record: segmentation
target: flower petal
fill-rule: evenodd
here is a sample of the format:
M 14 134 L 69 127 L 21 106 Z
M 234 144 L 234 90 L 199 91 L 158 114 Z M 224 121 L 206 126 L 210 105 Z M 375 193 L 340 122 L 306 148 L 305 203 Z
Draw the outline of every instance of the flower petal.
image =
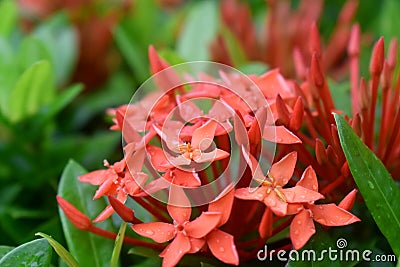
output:
M 229 157 L 230 154 L 227 152 L 223 150 L 219 149 L 216 149 L 210 152 L 201 152 L 200 156 L 192 159 L 194 160 L 194 161 L 198 163 L 211 162 L 215 161 Z
M 211 231 L 216 228 L 220 221 L 221 217 L 221 213 L 217 212 L 202 212 L 202 214 L 194 220 L 190 222 L 189 222 L 184 226 L 185 232 L 186 232 L 188 236 L 196 238 L 202 238 L 208 234 Z
M 106 169 L 104 170 L 98 170 L 82 175 L 78 177 L 79 181 L 85 183 L 89 183 L 93 185 L 99 185 L 103 183 L 106 180 L 110 178 L 113 179 L 117 177 L 117 174 L 112 171 L 113 170 Z
M 249 200 L 254 200 L 263 201 L 267 193 L 267 188 L 263 186 L 261 186 L 256 189 L 255 190 L 247 187 L 245 188 L 240 188 L 235 190 L 235 197 L 240 199 Z
M 267 207 L 264 212 L 258 229 L 261 237 L 265 239 L 266 239 L 272 236 L 273 224 L 273 219 L 272 214 L 273 214 L 271 209 Z
M 186 253 L 192 254 L 196 253 L 203 248 L 206 242 L 205 238 L 191 238 L 190 236 L 189 240 L 190 238 L 191 249 Z
M 297 185 L 308 189 L 311 190 L 318 192 L 318 183 L 317 179 L 316 174 L 312 166 L 310 166 L 306 168 L 306 169 L 303 173 L 301 178 L 299 182 L 297 182 Z
M 278 162 L 274 163 L 271 168 L 269 172 L 269 176 L 270 174 L 275 180 L 278 185 L 283 186 L 287 184 L 287 183 L 291 178 L 293 174 L 297 159 L 297 151 L 296 153 L 295 151 L 288 154 Z
M 213 212 L 220 212 L 221 214 L 221 219 L 218 225 L 219 226 L 225 224 L 228 220 L 230 216 L 231 211 L 235 195 L 235 190 L 233 189 L 233 185 L 231 184 L 230 186 L 226 187 L 226 189 L 218 196 L 216 200 L 210 203 L 209 202 L 208 211 Z
M 334 204 L 322 204 L 320 205 L 310 205 L 310 209 L 313 215 L 313 219 L 319 223 L 326 226 L 339 226 L 351 224 L 361 220 L 349 212 L 341 208 Z
M 190 251 L 191 247 L 190 241 L 188 237 L 184 236 L 182 233 L 178 232 L 175 238 L 164 250 L 159 256 L 163 257 L 162 267 L 172 267 L 178 264 L 178 263 L 183 256 Z
M 213 255 L 220 260 L 225 263 L 229 264 L 238 265 L 239 263 L 239 259 L 235 244 L 234 245 L 234 240 L 233 236 L 220 230 L 216 229 L 207 235 L 207 243 Z
M 145 237 L 153 239 L 155 242 L 162 243 L 166 242 L 170 240 L 175 237 L 174 236 L 175 228 L 173 224 L 170 224 L 162 222 L 151 222 L 147 223 L 144 223 L 132 225 L 132 229 L 138 234 Z
M 287 208 L 288 204 L 282 200 L 277 196 L 275 192 L 270 192 L 269 195 L 268 193 L 264 199 L 264 201 L 265 205 L 270 208 L 273 212 L 275 214 L 278 216 L 285 216 L 287 213 Z
M 195 130 L 192 137 L 191 142 L 192 147 L 196 149 L 205 150 L 212 144 L 214 137 L 215 131 L 217 126 L 217 122 L 213 120 L 210 120 L 203 125 Z
M 185 222 L 189 221 L 191 214 L 191 209 L 190 202 L 182 188 L 171 184 L 169 194 L 167 209 L 173 220 L 181 224 Z
M 114 212 L 113 206 L 109 205 L 92 221 L 96 223 L 99 222 L 101 222 L 109 218 Z
M 154 169 L 160 172 L 164 172 L 167 171 L 170 166 L 164 151 L 160 148 L 155 146 L 149 145 L 147 145 L 146 148 L 147 155 L 149 158 L 152 165 Z
M 291 223 L 290 228 L 290 236 L 294 249 L 298 250 L 302 248 L 307 242 L 314 233 L 316 232 L 314 224 L 312 220 L 310 211 L 306 209 L 305 209 L 296 215 Z
M 294 187 L 281 189 L 286 198 L 287 202 L 292 203 L 304 203 L 313 202 L 317 200 L 325 198 L 324 197 L 324 196 L 317 192 L 298 185 Z
M 268 125 L 264 127 L 263 138 L 268 141 L 283 144 L 291 144 L 302 143 L 302 141 L 294 134 L 286 128 L 283 126 L 268 126 Z
M 354 189 L 340 202 L 338 206 L 343 209 L 349 211 L 351 210 L 354 204 L 357 192 L 357 191 L 358 190 Z
M 197 173 L 193 171 L 184 171 L 180 169 L 176 168 L 173 171 L 173 175 L 174 177 L 172 181 L 173 184 L 185 187 L 197 187 L 201 186 L 201 182 L 199 177 Z
M 135 195 L 136 196 L 146 196 L 154 193 L 167 188 L 169 187 L 171 183 L 162 177 L 159 178 L 154 180 L 149 183 L 143 188 L 143 192 L 141 192 Z
M 263 173 L 261 168 L 258 163 L 258 162 L 252 155 L 247 152 L 243 145 L 242 148 L 242 153 L 247 163 L 250 167 L 251 171 L 252 171 L 253 179 L 259 180 L 261 181 L 265 179 L 265 175 Z
M 191 163 L 191 159 L 189 159 L 183 156 L 184 155 L 180 155 L 176 157 L 169 156 L 168 159 L 168 161 L 174 166 L 189 165 Z
M 108 179 L 103 182 L 96 191 L 94 196 L 93 199 L 97 199 L 103 196 L 104 195 L 113 195 L 116 188 L 116 184 L 114 182 L 118 177 L 115 173 L 116 178 L 114 179 Z
M 176 97 L 176 101 L 179 109 L 179 113 L 182 118 L 183 119 L 187 122 L 191 122 L 194 119 L 199 118 L 204 115 L 202 110 L 197 107 L 196 104 L 191 101 L 187 100 L 183 102 L 182 101 L 182 96 L 181 98 L 178 94 Z

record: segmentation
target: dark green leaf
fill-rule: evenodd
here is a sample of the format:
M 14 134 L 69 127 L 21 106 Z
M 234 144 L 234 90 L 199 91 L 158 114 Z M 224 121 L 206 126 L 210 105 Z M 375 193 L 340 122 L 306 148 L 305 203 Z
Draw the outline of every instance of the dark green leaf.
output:
M 194 3 L 190 10 L 180 36 L 177 42 L 177 50 L 181 55 L 184 58 L 188 60 L 210 60 L 209 51 L 210 43 L 215 39 L 218 29 L 218 9 L 217 2 L 213 1 L 200 1 L 195 3 Z
M 0 28 L 0 36 L 8 37 L 12 32 L 17 23 L 18 17 L 18 12 L 17 3 L 16 1 L 8 0 L 2 0 L 4 1 L 0 1 L 0 15 L 1 19 Z
M 113 248 L 113 241 L 87 232 L 80 231 L 72 225 L 62 211 L 60 209 L 60 216 L 65 236 L 70 253 L 75 257 L 81 266 L 101 267 L 109 266 L 111 255 Z M 60 181 L 58 194 L 72 204 L 82 212 L 92 218 L 96 217 L 106 206 L 104 199 L 92 200 L 96 188 L 93 186 L 88 184 L 80 183 L 77 178 L 78 176 L 86 173 L 86 170 L 82 168 L 79 164 L 71 160 L 65 168 Z M 95 225 L 109 231 L 113 231 L 112 226 L 109 220 Z
M 45 239 L 39 239 L 23 244 L 16 248 L 11 251 L 2 257 L 0 261 L 0 266 L 5 267 L 16 267 L 35 266 L 39 266 L 43 267 L 50 266 L 52 251 L 51 247 Z
M 346 157 L 348 161 L 351 172 L 358 187 L 365 201 L 366 205 L 371 213 L 377 225 L 388 241 L 396 255 L 400 255 L 400 190 L 396 185 L 386 168 L 378 158 L 368 148 L 354 132 L 345 120 L 340 116 L 335 113 L 335 118 L 337 125 L 341 144 Z
M 50 236 L 47 235 L 43 233 L 37 233 L 34 235 L 40 236 L 46 239 L 56 252 L 64 261 L 69 267 L 79 267 L 79 265 L 78 263 L 72 255 L 59 243 Z

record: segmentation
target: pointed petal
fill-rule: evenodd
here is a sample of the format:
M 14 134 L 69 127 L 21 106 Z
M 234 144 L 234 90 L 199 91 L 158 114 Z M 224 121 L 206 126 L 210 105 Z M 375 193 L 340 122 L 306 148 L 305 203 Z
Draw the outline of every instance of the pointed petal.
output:
M 144 223 L 132 225 L 132 229 L 138 234 L 145 237 L 153 239 L 155 242 L 162 243 L 166 242 L 170 240 L 175 237 L 174 236 L 175 228 L 173 224 L 170 224 L 162 222 L 151 222 L 147 223 Z
M 144 152 L 146 152 L 144 148 L 139 149 L 133 153 L 131 157 L 127 157 L 128 159 L 125 166 L 124 167 L 127 165 L 129 167 L 129 171 L 133 173 L 141 171 L 143 166 L 146 153 Z
M 289 188 L 285 188 L 281 189 L 286 198 L 287 202 L 292 203 L 304 203 L 313 202 L 317 200 L 325 198 L 324 197 L 324 196 L 317 192 L 297 185 L 297 186 Z
M 264 199 L 264 201 L 265 205 L 270 208 L 273 212 L 275 214 L 278 216 L 285 216 L 287 213 L 287 206 L 288 204 L 280 199 L 276 194 L 275 192 L 270 192 L 269 195 L 268 193 Z
M 220 230 L 216 229 L 210 233 L 207 237 L 207 243 L 213 255 L 220 260 L 225 263 L 229 264 L 238 265 L 239 263 L 239 259 L 235 244 L 234 243 L 234 237 L 231 235 Z
M 155 131 L 165 143 L 170 150 L 175 152 L 178 153 L 179 151 L 179 146 L 180 142 L 179 137 L 179 131 L 174 131 L 165 127 L 162 128 L 164 129 L 161 129 L 153 124 L 153 128 Z
M 297 151 L 296 153 L 295 151 L 290 153 L 283 158 L 278 162 L 273 164 L 270 170 L 268 175 L 271 175 L 275 180 L 278 185 L 283 186 L 287 184 L 287 183 L 291 178 L 293 174 L 297 159 Z
M 176 157 L 169 156 L 171 157 L 168 157 L 168 160 L 171 165 L 176 166 L 186 165 L 190 165 L 191 161 L 191 160 L 187 158 L 182 155 L 180 155 Z
M 222 101 L 218 100 L 216 100 L 213 105 L 211 109 L 209 110 L 208 115 L 220 122 L 226 121 L 232 117 L 234 113 L 234 110 L 229 106 Z
M 206 150 L 212 143 L 214 138 L 215 131 L 217 126 L 217 122 L 213 120 L 209 120 L 209 121 L 194 131 L 193 134 L 191 142 L 192 147 L 195 148 L 202 150 Z
M 186 101 L 182 102 L 182 98 L 178 95 L 176 97 L 176 101 L 179 109 L 179 113 L 182 118 L 183 119 L 188 122 L 189 122 L 196 118 L 199 118 L 204 115 L 202 110 L 199 109 L 196 105 L 196 104 L 191 101 Z
M 338 206 L 343 209 L 349 211 L 351 210 L 354 204 L 356 197 L 357 191 L 358 190 L 354 189 L 340 202 Z
M 308 189 L 311 190 L 318 192 L 318 183 L 316 174 L 312 166 L 309 166 L 303 173 L 301 178 L 297 185 Z
M 211 231 L 216 228 L 221 218 L 221 214 L 217 212 L 202 212 L 202 214 L 194 220 L 190 222 L 187 223 L 184 228 L 187 235 L 196 238 L 202 238 L 208 234 Z
M 210 203 L 209 202 L 208 211 L 213 212 L 220 212 L 221 214 L 221 219 L 218 225 L 219 226 L 220 226 L 226 223 L 229 219 L 233 203 L 235 194 L 235 191 L 232 184 L 226 188 L 217 198 L 218 199 L 214 201 Z
M 274 69 L 267 72 L 254 81 L 261 90 L 264 95 L 267 99 L 272 99 L 276 97 L 278 93 L 279 94 L 283 97 L 281 98 L 286 98 L 294 96 L 293 93 L 285 80 L 281 74 L 280 76 L 279 69 Z
M 148 175 L 144 173 L 136 173 L 134 177 L 130 178 L 125 177 L 125 187 L 127 194 L 131 195 L 132 196 L 136 194 L 143 186 L 148 177 Z
M 267 188 L 263 186 L 260 186 L 255 190 L 245 187 L 247 188 L 240 188 L 235 190 L 235 197 L 240 199 L 249 200 L 254 200 L 263 201 L 266 195 Z
M 313 219 L 319 223 L 326 226 L 339 226 L 351 224 L 361 220 L 347 211 L 339 207 L 334 204 L 322 204 L 320 205 L 310 205 L 310 209 L 313 215 Z
M 216 149 L 210 152 L 201 152 L 200 156 L 192 159 L 194 160 L 194 161 L 198 163 L 211 162 L 215 161 L 229 157 L 230 154 L 227 152 L 220 149 Z
M 197 187 L 201 186 L 201 182 L 199 177 L 197 173 L 193 171 L 184 171 L 177 168 L 173 170 L 173 175 L 174 177 L 172 181 L 173 184 L 185 187 Z
M 244 147 L 242 145 L 242 153 L 248 165 L 249 165 L 252 172 L 253 178 L 254 179 L 261 181 L 263 181 L 265 178 L 264 174 L 262 172 L 261 168 L 258 163 L 258 162 L 252 155 L 248 153 Z
M 191 247 L 190 241 L 188 237 L 184 236 L 182 233 L 178 232 L 175 238 L 164 250 L 159 256 L 163 257 L 162 267 L 172 267 L 178 264 L 178 263 L 183 256 L 190 251 Z
M 294 134 L 283 126 L 264 126 L 263 138 L 268 141 L 283 144 L 291 144 L 302 143 L 302 141 Z
M 259 231 L 260 235 L 263 239 L 267 239 L 272 236 L 273 224 L 273 219 L 272 214 L 273 214 L 271 209 L 267 207 L 264 212 L 259 226 Z
M 189 221 L 191 214 L 191 209 L 190 202 L 182 188 L 171 184 L 170 188 L 169 197 L 167 208 L 168 211 L 174 221 L 181 224 L 185 222 Z
M 201 250 L 204 246 L 206 242 L 206 239 L 204 238 L 193 238 L 189 237 L 191 246 L 191 249 L 186 253 L 191 254 L 192 254 L 196 253 Z
M 303 204 L 295 203 L 288 203 L 287 207 L 287 211 L 286 215 L 292 215 L 297 214 L 303 210 L 304 209 Z
M 93 199 L 97 199 L 103 196 L 108 194 L 109 195 L 113 194 L 116 187 L 116 184 L 114 183 L 114 179 L 108 179 L 102 184 L 101 184 L 95 193 Z M 116 180 L 118 177 L 119 176 L 115 174 Z
M 113 178 L 117 176 L 112 170 L 106 169 L 108 170 L 98 170 L 82 175 L 78 177 L 79 181 L 85 183 L 89 183 L 95 185 L 99 185 L 101 184 L 107 179 L 111 176 Z
M 160 172 L 165 172 L 170 166 L 164 151 L 160 148 L 155 146 L 149 145 L 147 146 L 146 147 L 146 151 L 152 165 L 154 169 Z
M 96 223 L 101 222 L 109 218 L 114 212 L 113 206 L 109 205 L 92 221 Z
M 144 185 L 143 192 L 140 193 L 135 195 L 136 196 L 145 196 L 150 195 L 161 190 L 165 189 L 169 187 L 171 183 L 163 178 L 164 177 L 161 177 L 157 179 L 152 181 L 145 186 Z
M 296 215 L 291 223 L 290 228 L 290 236 L 294 249 L 298 250 L 302 248 L 307 242 L 314 233 L 316 232 L 314 224 L 312 220 L 310 211 L 306 209 L 305 209 Z

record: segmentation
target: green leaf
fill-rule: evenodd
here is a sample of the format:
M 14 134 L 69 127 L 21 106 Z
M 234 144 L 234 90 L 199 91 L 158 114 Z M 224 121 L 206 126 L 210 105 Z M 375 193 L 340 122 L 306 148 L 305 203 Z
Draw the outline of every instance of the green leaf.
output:
M 17 82 L 10 95 L 8 115 L 12 121 L 18 121 L 36 113 L 42 105 L 51 102 L 55 94 L 53 75 L 51 64 L 47 61 L 41 61 L 34 64 L 24 72 Z
M 79 230 L 72 225 L 60 208 L 60 215 L 63 229 L 70 253 L 75 257 L 81 266 L 102 267 L 109 266 L 111 255 L 113 248 L 113 241 L 93 234 L 88 232 L 84 232 Z M 92 200 L 96 188 L 91 185 L 82 183 L 78 181 L 77 177 L 86 173 L 86 170 L 74 161 L 70 160 L 63 172 L 59 186 L 58 195 L 67 200 L 82 212 L 92 218 L 96 217 L 106 206 L 104 199 Z M 109 220 L 96 224 L 97 226 L 110 231 L 114 230 Z
M 348 161 L 351 172 L 358 187 L 365 201 L 367 207 L 371 213 L 377 225 L 388 241 L 396 255 L 400 255 L 400 190 L 396 185 L 386 168 L 378 158 L 368 148 L 354 132 L 345 120 L 340 116 L 335 113 L 335 118 L 338 129 L 340 141 L 345 155 Z
M 5 255 L 14 249 L 14 247 L 6 246 L 0 246 L 0 259 Z
M 300 250 L 295 253 L 290 253 L 288 252 L 283 256 L 289 259 L 293 256 L 295 260 L 291 260 L 287 263 L 286 267 L 306 267 L 311 266 L 316 267 L 320 266 L 323 267 L 327 266 L 332 267 L 341 266 L 339 261 L 331 261 L 331 260 L 327 252 L 330 248 L 333 249 L 338 249 L 335 243 L 325 230 L 321 227 L 317 227 L 317 234 L 313 235 L 306 245 Z
M 216 1 L 199 1 L 194 3 L 190 10 L 180 36 L 177 42 L 177 50 L 181 55 L 184 58 L 188 60 L 210 60 L 209 51 L 210 43 L 215 39 L 218 29 L 219 16 L 218 15 L 218 5 Z
M 118 261 L 122 246 L 125 234 L 126 226 L 126 222 L 123 222 L 118 233 L 117 237 L 115 241 L 114 249 L 112 255 L 110 266 L 110 267 L 114 267 L 118 266 Z
M 16 267 L 35 266 L 39 266 L 43 267 L 50 266 L 52 251 L 51 247 L 45 239 L 39 239 L 23 244 L 16 248 L 11 251 L 2 257 L 0 261 L 0 266 L 5 267 Z
M 16 1 L 8 0 L 2 0 L 4 1 L 0 1 L 0 15 L 1 19 L 0 28 L 0 36 L 2 36 L 6 37 L 10 36 L 15 27 L 17 23 L 18 15 L 18 10 L 17 6 Z
M 147 58 L 142 52 L 139 45 L 136 43 L 135 39 L 129 37 L 128 31 L 124 27 L 123 25 L 119 25 L 115 27 L 114 34 L 115 40 L 124 58 L 127 62 L 133 73 L 135 73 L 139 81 L 139 82 L 143 82 L 147 78 L 149 77 L 149 71 Z
M 40 39 L 45 44 L 46 48 L 50 54 L 52 64 L 54 67 L 57 84 L 61 85 L 68 81 L 68 79 L 71 75 L 77 61 L 78 53 L 78 38 L 76 30 L 71 26 L 67 15 L 61 12 L 47 20 L 34 30 L 32 34 L 35 37 Z
M 348 115 L 352 114 L 351 107 L 352 106 L 350 94 L 350 86 L 348 82 L 349 81 L 339 83 L 331 79 L 328 79 L 328 83 L 336 108 L 343 111 L 343 115 L 346 114 Z
M 240 44 L 237 39 L 232 32 L 228 28 L 224 27 L 223 26 L 221 33 L 223 38 L 226 42 L 227 47 L 229 54 L 234 66 L 240 66 L 246 64 L 248 61 L 246 56 Z
M 79 267 L 79 265 L 78 263 L 72 255 L 59 243 L 50 236 L 40 232 L 35 234 L 36 236 L 40 236 L 46 239 L 56 252 L 64 261 L 69 267 Z
M 49 52 L 44 43 L 41 39 L 31 36 L 27 36 L 29 37 L 24 38 L 20 45 L 18 53 L 18 65 L 21 72 L 24 71 L 37 62 L 43 60 L 51 61 L 51 57 Z
M 261 75 L 267 71 L 268 70 L 268 66 L 265 63 L 261 62 L 251 62 L 247 63 L 238 67 L 238 70 L 242 72 L 247 75 L 255 74 L 257 75 Z

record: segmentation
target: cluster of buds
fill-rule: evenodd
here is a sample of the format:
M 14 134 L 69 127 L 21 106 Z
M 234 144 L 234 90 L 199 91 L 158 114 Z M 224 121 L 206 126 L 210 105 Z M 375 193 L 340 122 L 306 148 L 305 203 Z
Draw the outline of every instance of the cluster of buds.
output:
M 185 254 L 197 253 L 205 257 L 214 257 L 225 263 L 237 265 L 241 262 L 255 258 L 258 252 L 272 237 L 289 228 L 289 237 L 269 244 L 276 251 L 283 249 L 301 249 L 316 231 L 314 222 L 327 226 L 343 226 L 360 220 L 350 213 L 356 194 L 356 190 L 338 193 L 338 198 L 343 198 L 338 205 L 329 202 L 320 188 L 321 183 L 326 184 L 326 178 L 316 173 L 313 166 L 304 162 L 316 160 L 308 154 L 304 141 L 309 141 L 300 131 L 305 119 L 318 116 L 314 113 L 326 111 L 321 109 L 311 110 L 308 104 L 308 97 L 294 81 L 286 80 L 276 69 L 259 76 L 254 75 L 246 76 L 229 67 L 214 63 L 188 63 L 171 68 L 150 46 L 149 55 L 153 76 L 135 94 L 130 104 L 109 111 L 115 117 L 112 129 L 122 131 L 125 157 L 112 165 L 105 161 L 106 170 L 99 170 L 80 176 L 79 181 L 99 186 L 93 198 L 107 197 L 110 204 L 93 221 L 73 207 L 67 200 L 58 197 L 59 204 L 67 216 L 76 227 L 113 239 L 116 235 L 96 227 L 94 223 L 106 220 L 115 212 L 125 221 L 129 223 L 138 238 L 126 237 L 126 243 L 143 246 L 159 250 L 165 266 L 175 266 Z M 145 221 L 125 204 L 129 197 L 150 214 L 151 221 Z
M 221 16 L 225 31 L 229 31 L 238 43 L 246 58 L 252 61 L 264 62 L 272 68 L 280 68 L 281 73 L 286 77 L 296 77 L 296 70 L 294 61 L 302 60 L 309 63 L 313 52 L 309 48 L 308 40 L 312 38 L 310 30 L 320 18 L 323 12 L 324 0 L 300 0 L 296 8 L 291 7 L 293 1 L 285 0 L 267 0 L 267 15 L 261 29 L 262 34 L 257 34 L 261 31 L 255 26 L 248 3 L 244 1 L 232 0 L 223 0 L 221 4 Z M 342 77 L 347 64 L 346 47 L 350 37 L 351 25 L 357 9 L 358 1 L 354 0 L 347 0 L 344 5 L 338 17 L 337 22 L 325 46 L 323 70 L 336 77 Z M 214 42 L 211 48 L 211 53 L 215 61 L 230 65 L 235 66 L 234 57 L 223 31 Z

